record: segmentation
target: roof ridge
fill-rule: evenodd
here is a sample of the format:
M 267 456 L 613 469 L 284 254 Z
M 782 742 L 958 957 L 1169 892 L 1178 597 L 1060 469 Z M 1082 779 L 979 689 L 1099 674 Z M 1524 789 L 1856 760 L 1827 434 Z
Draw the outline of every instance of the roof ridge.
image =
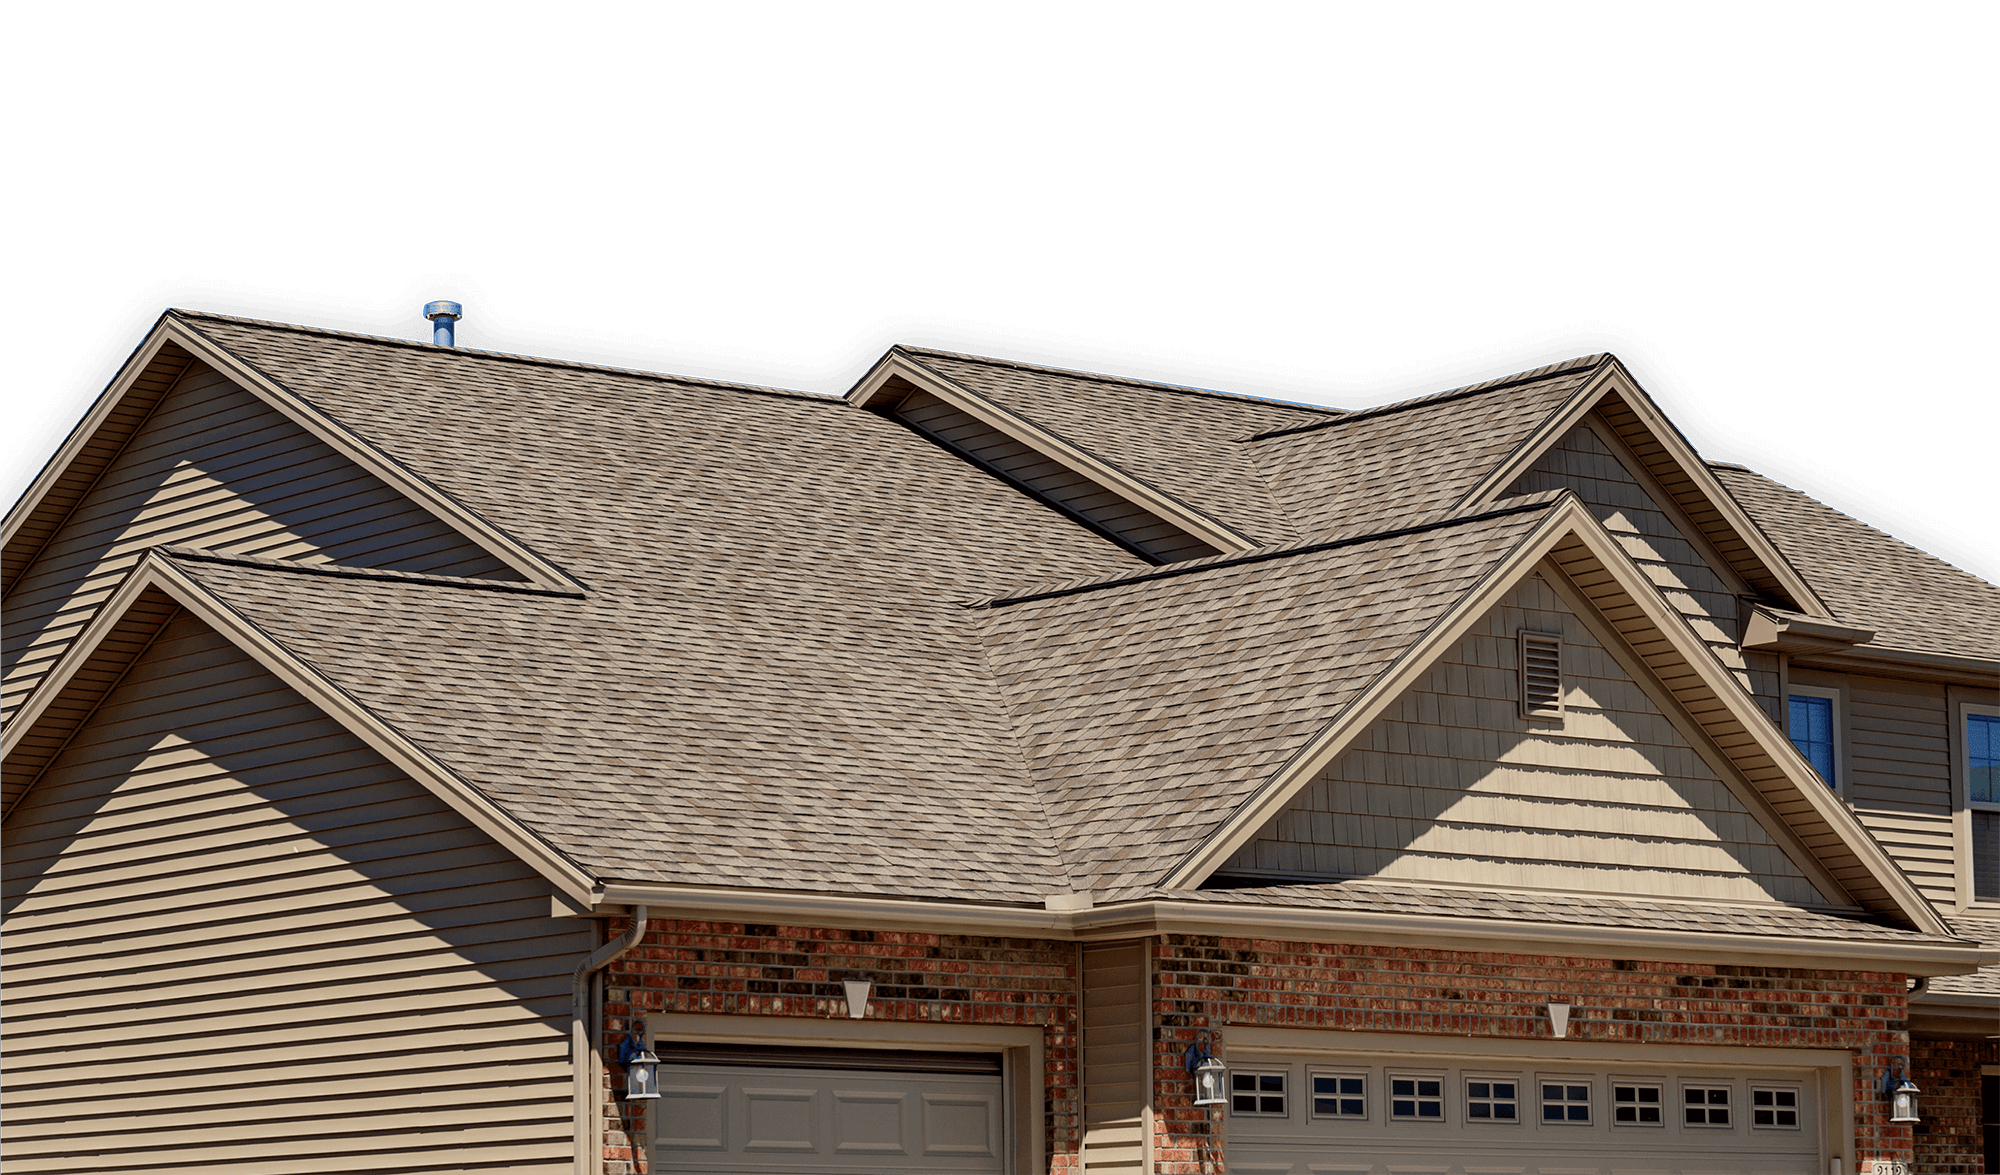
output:
M 1148 388 L 1183 394 L 1269 405 L 1326 416 L 1339 416 L 1347 410 L 1243 393 L 1043 365 L 899 343 L 893 349 L 920 356 L 927 355 L 1014 369 L 1051 374 L 1105 383 Z
M 1601 352 L 1477 383 L 1365 409 L 1354 410 L 1328 420 L 1254 434 L 1244 439 L 1252 442 L 1316 430 L 1357 420 L 1371 419 L 1404 411 L 1458 400 L 1472 396 L 1543 381 L 1581 369 L 1598 367 L 1616 360 L 1611 352 Z
M 176 559 L 232 565 L 294 573 L 342 578 L 381 579 L 463 589 L 582 599 L 586 593 L 580 590 L 552 588 L 528 582 L 492 580 L 336 564 L 321 564 L 176 545 L 162 545 L 152 549 Z
M 1558 489 L 1515 497 L 1476 512 L 1461 514 L 1448 509 L 1429 512 L 1396 527 L 1347 533 L 1335 532 L 1329 536 L 1182 561 L 1163 566 L 1121 570 L 1101 575 L 1047 584 L 966 602 L 967 609 L 988 609 L 1072 595 L 1129 584 L 1199 573 L 1204 571 L 1332 550 L 1374 541 L 1397 538 L 1515 514 L 1545 510 L 1573 491 Z
M 844 398 L 838 395 L 695 377 L 611 365 L 454 346 L 441 346 L 414 340 L 170 307 L 164 315 L 192 322 L 207 320 L 280 331 L 433 352 L 453 353 L 502 362 L 622 375 L 658 381 L 762 394 L 836 405 L 844 404 Z

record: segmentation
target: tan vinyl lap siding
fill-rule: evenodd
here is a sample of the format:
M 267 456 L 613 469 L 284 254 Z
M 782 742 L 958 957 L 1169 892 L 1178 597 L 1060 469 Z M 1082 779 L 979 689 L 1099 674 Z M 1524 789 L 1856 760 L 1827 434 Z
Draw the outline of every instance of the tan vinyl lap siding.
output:
M 1143 1162 L 1147 1076 L 1148 963 L 1143 942 L 1082 947 L 1082 1072 L 1084 1115 L 1082 1170 L 1086 1172 L 1138 1172 Z
M 1113 533 L 1166 563 L 1216 554 L 1216 550 L 1163 519 L 929 393 L 916 390 L 896 407 L 897 416 Z
M 5 700 L 9 711 L 31 690 L 148 547 L 186 544 L 226 552 L 451 575 L 519 579 L 518 573 L 212 369 L 196 365 L 161 403 L 6 594 Z
M 1956 908 L 1955 851 L 1947 694 L 1945 686 L 1856 675 L 1847 677 L 1846 746 L 1849 776 L 1846 796 L 1863 823 L 1931 901 L 1945 908 Z M 1796 669 L 1792 680 L 1798 684 L 1835 684 L 1840 679 Z
M 568 975 L 591 939 L 580 924 L 550 919 L 547 883 L 214 632 L 184 614 L 170 624 L 9 817 L 5 829 L 6 1127 L 9 1171 L 176 1168 L 345 1172 L 451 1170 L 482 1162 L 527 1172 L 569 1169 Z

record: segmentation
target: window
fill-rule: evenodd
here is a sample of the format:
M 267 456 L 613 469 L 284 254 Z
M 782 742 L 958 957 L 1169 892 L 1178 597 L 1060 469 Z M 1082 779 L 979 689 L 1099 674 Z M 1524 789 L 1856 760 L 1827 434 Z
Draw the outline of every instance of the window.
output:
M 1687 1086 L 1683 1088 L 1684 1124 L 1688 1126 L 1728 1127 L 1732 1126 L 1730 1114 L 1730 1088 L 1726 1086 Z
M 1798 1109 L 1798 1089 L 1785 1087 L 1753 1087 L 1751 1089 L 1752 1127 L 1758 1129 L 1795 1129 L 1799 1128 Z
M 1312 1093 L 1312 1116 L 1316 1118 L 1338 1118 L 1363 1119 L 1367 1117 L 1366 1098 L 1366 1076 L 1358 1073 L 1315 1073 L 1311 1075 Z
M 1613 1124 L 1620 1126 L 1663 1126 L 1662 1089 L 1658 1084 L 1613 1084 Z
M 1468 1079 L 1466 1081 L 1466 1119 L 1475 1122 L 1518 1122 L 1518 1083 L 1512 1080 Z
M 1971 835 L 1972 890 L 1975 900 L 2000 901 L 2000 708 L 1961 704 L 1964 740 L 1965 788 Z
M 1522 630 L 1516 633 L 1519 649 L 1520 707 L 1522 717 L 1538 719 L 1561 719 L 1563 715 L 1562 635 Z
M 1541 1086 L 1541 1116 L 1544 1123 L 1564 1123 L 1588 1125 L 1591 1121 L 1590 1104 L 1590 1086 L 1586 1084 L 1543 1082 Z
M 1286 1074 L 1279 1072 L 1249 1072 L 1235 1071 L 1230 1074 L 1232 1113 L 1271 1116 L 1283 1116 L 1287 1115 Z
M 1793 744 L 1828 785 L 1837 790 L 1839 786 L 1839 694 L 1837 690 L 1804 686 L 1792 686 L 1789 691 L 1787 732 Z
M 1443 1079 L 1439 1077 L 1393 1076 L 1389 1079 L 1390 1093 L 1390 1115 L 1392 1119 L 1411 1121 L 1443 1121 L 1442 1104 Z

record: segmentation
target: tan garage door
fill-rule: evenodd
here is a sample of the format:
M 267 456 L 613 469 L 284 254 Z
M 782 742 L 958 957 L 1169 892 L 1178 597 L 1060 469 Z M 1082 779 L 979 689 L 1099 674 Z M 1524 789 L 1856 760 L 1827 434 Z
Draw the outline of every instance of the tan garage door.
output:
M 715 1175 L 852 1175 L 856 1172 L 934 1172 L 944 1175 L 1004 1172 L 1006 1127 L 1000 1054 L 744 1047 L 661 1043 L 660 1100 L 654 1104 L 653 1171 Z
M 1445 1059 L 1431 1064 L 1277 1056 L 1231 1062 L 1226 1146 L 1232 1175 L 1554 1175 L 1818 1175 L 1828 1169 L 1821 1153 L 1821 1099 L 1817 1071 L 1570 1066 Z

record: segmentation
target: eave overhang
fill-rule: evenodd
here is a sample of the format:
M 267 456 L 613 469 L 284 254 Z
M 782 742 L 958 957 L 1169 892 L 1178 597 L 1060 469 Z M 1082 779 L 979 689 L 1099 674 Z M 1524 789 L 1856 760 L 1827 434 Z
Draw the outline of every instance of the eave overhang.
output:
M 1232 553 L 1253 549 L 1260 544 L 1216 519 L 1043 426 L 1015 414 L 928 366 L 900 348 L 891 348 L 845 396 L 850 405 L 863 409 L 877 403 L 898 379 L 935 396 L 1006 435 L 1143 508 L 1221 552 Z
M 1875 631 L 1840 624 L 1759 604 L 1751 604 L 1745 610 L 1742 646 L 1747 649 L 1795 654 L 1845 650 L 1873 639 Z
M 1603 957 L 1852 970 L 1860 969 L 1917 975 L 1965 974 L 2000 960 L 2000 949 L 1946 937 L 1920 943 L 1790 936 L 1760 936 L 1304 908 L 1206 901 L 1144 900 L 1075 909 L 979 904 L 632 883 L 607 883 L 593 897 L 590 913 L 616 917 L 632 904 L 646 904 L 650 917 L 919 932 L 1046 938 L 1091 942 L 1174 934 L 1367 945 L 1401 945 L 1516 953 L 1590 954 Z
M 1632 652 L 1680 711 L 1754 790 L 1762 805 L 1815 857 L 1815 865 L 1861 907 L 1892 915 L 1929 934 L 1951 934 L 1936 912 L 1847 806 L 1825 787 L 1797 749 L 1774 728 L 1758 706 L 1575 495 L 1566 491 L 1542 522 L 1466 596 L 1312 740 L 1223 821 L 1202 844 L 1169 867 L 1157 885 L 1166 890 L 1195 889 L 1340 755 L 1511 587 L 1546 560 Z
M 317 407 L 200 332 L 197 326 L 170 310 L 164 313 L 31 485 L 0 522 L 1 592 L 26 568 L 181 375 L 196 360 L 206 363 L 321 441 L 397 490 L 537 585 L 562 590 L 582 590 L 580 585 L 555 565 Z
M 597 882 L 574 862 L 504 812 L 473 785 L 364 706 L 358 699 L 264 632 L 223 599 L 201 586 L 160 549 L 148 551 L 101 607 L 33 694 L 29 695 L 0 736 L 0 759 L 10 786 L 26 790 L 122 676 L 121 661 L 128 665 L 144 648 L 174 610 L 183 609 L 200 619 L 541 875 L 570 899 L 587 904 Z

